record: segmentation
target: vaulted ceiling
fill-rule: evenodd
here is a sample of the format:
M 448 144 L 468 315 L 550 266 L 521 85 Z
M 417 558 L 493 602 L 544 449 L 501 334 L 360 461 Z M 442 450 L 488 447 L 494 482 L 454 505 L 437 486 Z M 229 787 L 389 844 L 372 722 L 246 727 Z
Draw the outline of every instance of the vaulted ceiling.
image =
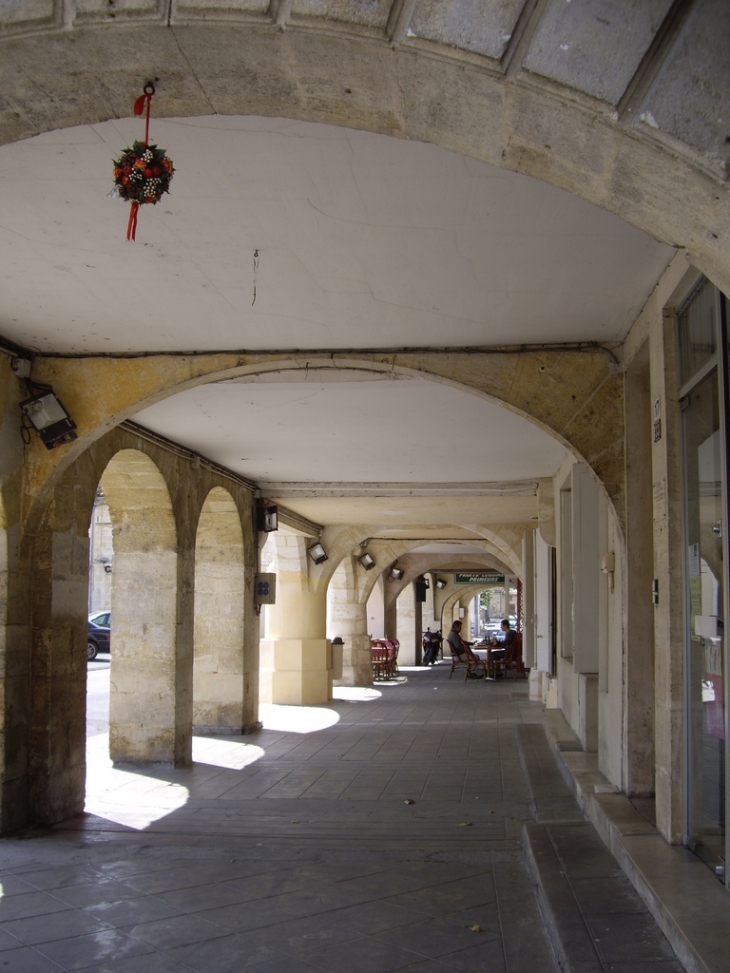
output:
M 730 7 L 721 0 L 643 0 L 639 2 L 540 0 L 220 0 L 214 5 L 174 0 L 8 0 L 0 5 L 0 222 L 0 337 L 40 354 L 97 355 L 245 350 L 303 350 L 486 347 L 547 342 L 621 343 L 677 245 L 687 247 L 721 285 L 730 236 L 727 186 Z M 451 387 L 416 380 L 386 381 L 369 374 L 311 372 L 200 387 L 143 410 L 135 420 L 222 463 L 323 522 L 391 522 L 402 506 L 402 523 L 426 524 L 435 484 L 444 487 L 438 522 L 455 525 L 518 517 L 518 501 L 535 505 L 535 481 L 559 468 L 565 449 L 529 421 Z M 146 79 L 157 80 L 151 134 L 177 165 L 170 196 L 140 212 L 137 244 L 125 242 L 126 208 L 109 198 L 112 158 L 143 131 L 130 108 Z M 409 484 L 410 500 L 394 488 L 375 498 L 369 486 Z

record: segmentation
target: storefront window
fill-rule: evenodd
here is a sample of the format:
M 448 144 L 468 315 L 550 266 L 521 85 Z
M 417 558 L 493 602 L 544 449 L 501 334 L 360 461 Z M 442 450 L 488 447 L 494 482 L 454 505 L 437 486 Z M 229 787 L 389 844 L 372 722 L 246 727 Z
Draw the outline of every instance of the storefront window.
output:
M 717 349 L 716 302 L 716 290 L 710 282 L 703 281 L 678 315 L 678 323 L 680 354 L 680 384 L 684 385 L 711 359 Z
M 689 394 L 683 414 L 684 435 L 686 576 L 688 583 L 687 697 L 688 701 L 688 833 L 690 845 L 713 866 L 721 866 L 725 857 L 725 770 L 724 657 L 723 480 L 718 378 L 716 370 Z
M 678 314 L 680 372 L 684 395 L 681 402 L 683 452 L 686 638 L 685 643 L 685 685 L 687 739 L 686 768 L 687 790 L 686 843 L 723 878 L 725 874 L 726 844 L 726 673 L 725 607 L 728 597 L 727 493 L 728 483 L 727 356 L 719 353 L 725 339 L 724 299 L 713 285 L 703 280 Z

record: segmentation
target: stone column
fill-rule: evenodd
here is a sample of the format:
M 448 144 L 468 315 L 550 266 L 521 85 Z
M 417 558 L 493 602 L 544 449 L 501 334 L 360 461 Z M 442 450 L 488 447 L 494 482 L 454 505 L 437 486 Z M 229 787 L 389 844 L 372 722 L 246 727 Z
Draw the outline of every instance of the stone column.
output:
M 337 680 L 337 685 L 362 686 L 372 685 L 372 672 L 370 642 L 368 630 L 367 604 L 360 601 L 362 594 L 358 589 L 356 572 L 350 558 L 346 558 L 339 566 L 331 579 L 328 590 L 328 605 L 329 609 L 328 632 L 331 637 L 341 637 L 344 641 L 342 678 Z
M 50 504 L 48 517 L 35 535 L 32 568 L 32 626 L 30 663 L 33 678 L 29 687 L 30 705 L 27 744 L 27 819 L 34 825 L 50 824 L 82 812 L 84 803 L 85 771 L 85 729 L 86 619 L 88 583 L 88 540 L 82 517 L 78 517 L 78 530 L 68 496 L 61 498 L 57 489 L 54 504 Z M 7 827 L 17 822 L 26 812 L 23 789 L 14 789 L 20 805 L 11 811 L 5 805 L 3 825 Z M 6 760 L 13 757 L 13 749 L 25 752 L 25 741 L 6 738 Z M 14 706 L 26 701 L 23 694 L 13 700 Z M 16 689 L 12 680 L 4 690 Z
M 397 637 L 400 643 L 399 656 L 399 663 L 412 666 L 416 664 L 416 610 L 413 584 L 408 584 L 400 593 L 397 599 Z
M 333 618 L 332 634 L 341 636 L 344 642 L 342 678 L 337 681 L 338 685 L 359 686 L 367 686 L 372 684 L 371 646 L 370 637 L 367 631 L 367 606 L 356 602 L 348 602 L 338 606 Z
M 192 738 L 192 668 L 194 560 L 191 543 L 178 545 L 176 526 L 167 485 L 154 461 L 137 450 L 125 449 L 113 456 L 100 481 L 108 501 L 113 525 L 114 563 L 111 607 L 113 624 L 110 683 L 109 727 L 109 753 L 114 762 L 169 762 L 181 766 L 191 762 Z
M 197 732 L 241 734 L 244 724 L 243 706 L 244 696 L 244 548 L 240 517 L 232 496 L 219 486 L 211 491 L 204 504 L 198 523 L 195 553 L 195 603 L 193 693 L 193 722 Z
M 466 598 L 464 603 L 460 601 L 459 606 L 464 612 L 462 619 L 462 636 L 465 640 L 470 641 L 472 640 L 471 631 L 471 598 Z
M 326 592 L 311 592 L 307 570 L 305 538 L 283 534 L 276 537 L 276 569 L 277 581 L 276 604 L 266 608 L 266 637 L 261 643 L 260 655 L 261 671 L 261 702 L 309 705 L 329 701 L 332 697 L 332 664 L 331 645 L 326 636 Z

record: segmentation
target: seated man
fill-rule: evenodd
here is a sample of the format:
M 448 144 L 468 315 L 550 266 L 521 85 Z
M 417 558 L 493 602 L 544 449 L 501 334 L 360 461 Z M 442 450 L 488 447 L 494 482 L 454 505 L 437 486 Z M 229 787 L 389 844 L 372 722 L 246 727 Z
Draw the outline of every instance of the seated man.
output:
M 463 640 L 460 634 L 462 626 L 461 621 L 457 620 L 453 622 L 447 640 L 453 656 L 457 656 L 460 661 L 465 663 L 469 661 L 480 667 L 483 674 L 484 668 L 484 664 L 482 660 L 471 651 L 471 644 Z
M 502 660 L 503 659 L 511 661 L 515 650 L 517 638 L 517 633 L 511 629 L 509 619 L 505 617 L 502 621 L 500 626 L 504 637 L 499 641 L 495 640 L 493 644 L 503 646 L 491 652 L 491 657 L 492 661 Z

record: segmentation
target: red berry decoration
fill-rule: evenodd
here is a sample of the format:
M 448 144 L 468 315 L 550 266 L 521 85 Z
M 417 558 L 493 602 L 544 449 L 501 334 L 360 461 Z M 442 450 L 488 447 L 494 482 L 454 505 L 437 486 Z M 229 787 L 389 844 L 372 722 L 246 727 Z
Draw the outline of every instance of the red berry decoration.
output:
M 149 144 L 149 122 L 151 98 L 155 91 L 153 83 L 149 82 L 144 87 L 144 94 L 135 102 L 134 111 L 136 115 L 141 115 L 146 107 L 146 129 L 144 142 L 135 141 L 131 148 L 126 148 L 118 159 L 114 161 L 114 175 L 115 183 L 113 194 L 122 199 L 129 201 L 132 205 L 128 226 L 127 240 L 135 240 L 138 205 L 146 203 L 156 204 L 164 193 L 168 192 L 174 169 L 172 162 L 166 155 L 165 150 Z

